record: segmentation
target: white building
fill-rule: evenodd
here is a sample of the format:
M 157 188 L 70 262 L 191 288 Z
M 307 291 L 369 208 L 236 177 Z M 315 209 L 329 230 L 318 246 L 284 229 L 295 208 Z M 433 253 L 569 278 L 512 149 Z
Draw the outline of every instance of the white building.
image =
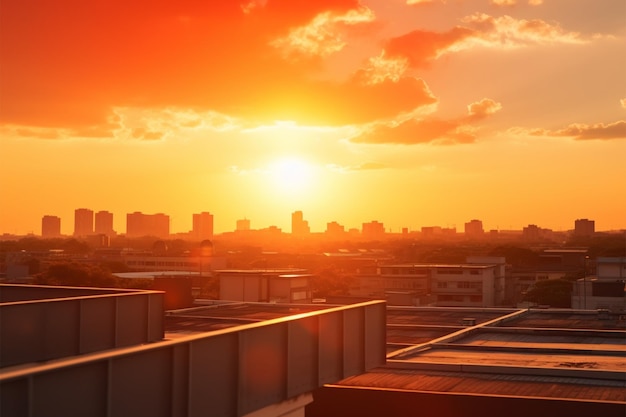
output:
M 626 257 L 601 257 L 596 259 L 596 276 L 586 276 L 576 281 L 572 294 L 572 308 L 579 309 L 588 309 L 592 310 L 603 309 L 618 312 L 626 312 Z
M 358 284 L 351 292 L 353 296 L 378 297 L 385 297 L 390 305 L 424 305 L 445 306 L 490 307 L 498 305 L 502 302 L 504 294 L 505 258 L 483 257 L 470 257 L 465 264 L 398 264 L 380 265 L 375 275 L 357 276 Z

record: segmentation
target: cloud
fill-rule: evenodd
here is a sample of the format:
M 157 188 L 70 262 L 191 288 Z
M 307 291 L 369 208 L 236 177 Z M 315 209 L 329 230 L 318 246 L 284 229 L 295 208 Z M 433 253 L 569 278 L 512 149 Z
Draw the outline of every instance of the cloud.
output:
M 626 98 L 622 99 L 621 98 L 620 103 L 622 108 L 626 109 Z
M 441 3 L 445 3 L 445 0 L 407 0 L 406 3 L 408 5 L 419 5 L 432 4 L 437 2 Z
M 439 145 L 466 144 L 475 142 L 477 138 L 477 130 L 472 124 L 500 111 L 503 105 L 493 100 L 485 98 L 468 106 L 468 112 L 466 116 L 455 119 L 446 120 L 430 116 L 410 118 L 399 122 L 383 123 L 374 124 L 352 138 L 351 141 L 357 143 L 414 145 L 429 143 Z
M 566 31 L 557 24 L 552 24 L 540 19 L 527 20 L 523 19 L 516 19 L 507 15 L 495 17 L 482 13 L 476 13 L 464 18 L 463 22 L 475 31 L 468 45 L 460 45 L 461 50 L 476 44 L 488 47 L 520 48 L 535 45 L 570 44 L 580 44 L 586 42 L 578 32 Z
M 337 14 L 329 12 L 325 12 L 317 15 L 306 25 L 292 28 L 286 36 L 275 39 L 270 44 L 281 51 L 285 56 L 308 57 L 318 56 L 325 57 L 341 50 L 347 44 L 342 35 L 348 27 L 363 23 L 373 22 L 374 18 L 373 12 L 368 7 L 359 7 L 361 8 L 349 10 L 342 14 Z
M 459 43 L 464 39 L 473 35 L 473 31 L 469 29 L 461 27 L 456 27 L 449 31 L 440 33 L 420 30 L 413 31 L 404 35 L 389 40 L 385 47 L 385 53 L 390 57 L 401 57 L 406 58 L 411 67 L 420 67 L 424 66 L 429 62 L 437 58 L 444 52 L 454 45 Z
M 566 31 L 557 24 L 550 23 L 537 19 L 533 20 L 517 19 L 507 15 L 495 17 L 482 13 L 476 13 L 462 18 L 463 26 L 457 26 L 445 32 L 439 32 L 416 30 L 388 40 L 385 46 L 385 58 L 390 61 L 401 62 L 405 60 L 409 67 L 414 68 L 426 67 L 433 61 L 448 53 L 452 53 L 479 47 L 487 48 L 506 49 L 522 48 L 538 45 L 571 44 L 581 44 L 587 42 L 579 33 Z
M 163 109 L 123 108 L 114 108 L 118 121 L 118 126 L 113 133 L 114 138 L 124 140 L 128 139 L 135 140 L 161 140 L 182 135 L 191 131 L 214 131 L 221 132 L 244 128 L 244 123 L 231 117 L 211 111 L 202 112 L 186 109 L 167 108 Z
M 484 119 L 490 115 L 494 114 L 502 109 L 502 104 L 490 99 L 484 98 L 477 102 L 471 103 L 468 107 L 468 112 L 469 118 L 477 120 Z
M 600 123 L 594 124 L 586 124 L 578 123 L 572 124 L 564 128 L 556 130 L 536 129 L 529 131 L 530 134 L 536 136 L 545 136 L 568 137 L 577 140 L 601 140 L 626 139 L 626 121 L 621 120 L 616 122 L 607 124 Z
M 332 164 L 327 165 L 325 168 L 331 171 L 343 173 L 358 171 L 366 171 L 386 169 L 390 166 L 380 163 L 376 162 L 366 162 L 358 165 L 348 165 L 344 166 L 340 165 Z
M 22 137 L 44 139 L 64 139 L 68 138 L 68 132 L 62 129 L 48 128 L 34 128 L 14 127 L 6 126 L 6 132 L 9 132 L 13 135 Z
M 501 6 L 512 6 L 516 5 L 517 1 L 515 0 L 490 0 L 490 2 L 492 5 Z
M 142 4 L 120 0 L 92 3 L 60 0 L 54 4 L 41 0 L 26 3 L 18 0 L 7 0 L 3 5 L 0 36 L 5 41 L 0 51 L 3 73 L 0 79 L 0 124 L 28 127 L 69 129 L 111 137 L 120 129 L 118 124 L 108 122 L 116 108 L 140 108 L 158 110 L 174 108 L 200 112 L 211 111 L 258 123 L 280 120 L 338 124 L 359 123 L 409 110 L 434 100 L 422 82 L 414 79 L 379 80 L 373 85 L 361 71 L 342 83 L 331 83 L 314 76 L 316 68 L 308 63 L 285 59 L 285 53 L 312 56 L 322 56 L 340 48 L 347 29 L 372 21 L 371 11 L 360 4 L 359 0 L 276 0 L 239 2 L 228 0 L 182 0 L 178 2 L 157 2 L 148 9 Z M 145 125 L 143 133 L 128 135 L 143 137 L 153 129 Z M 382 101 L 392 103 L 388 108 L 377 105 Z
M 519 3 L 518 2 L 517 0 L 490 0 L 491 5 L 507 7 L 514 6 Z M 537 6 L 543 4 L 543 0 L 528 0 L 528 5 L 533 6 Z

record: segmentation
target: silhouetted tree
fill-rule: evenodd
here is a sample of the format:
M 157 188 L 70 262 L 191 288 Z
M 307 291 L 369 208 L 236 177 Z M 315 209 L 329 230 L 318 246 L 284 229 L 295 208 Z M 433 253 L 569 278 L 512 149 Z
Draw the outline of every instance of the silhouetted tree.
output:
M 539 256 L 538 253 L 528 248 L 512 245 L 504 245 L 502 246 L 498 246 L 492 249 L 489 253 L 490 256 L 506 257 L 506 262 L 516 267 L 533 267 L 537 265 L 539 260 Z
M 98 267 L 75 263 L 60 262 L 49 266 L 45 271 L 35 276 L 34 280 L 34 284 L 53 285 L 82 286 L 101 287 L 117 287 L 118 283 L 115 277 L 109 272 Z
M 314 298 L 322 298 L 332 296 L 348 295 L 352 278 L 348 276 L 344 276 L 337 273 L 332 266 L 330 267 L 326 267 L 317 271 L 312 279 L 311 284 L 312 294 Z
M 544 305 L 548 305 L 552 307 L 565 308 L 571 308 L 571 296 L 573 284 L 571 281 L 560 279 L 550 280 L 538 281 L 529 289 L 524 298 L 524 300 Z

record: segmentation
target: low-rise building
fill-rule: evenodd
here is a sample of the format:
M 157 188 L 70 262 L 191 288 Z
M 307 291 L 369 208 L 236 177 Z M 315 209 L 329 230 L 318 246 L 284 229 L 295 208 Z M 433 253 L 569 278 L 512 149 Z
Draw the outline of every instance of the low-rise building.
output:
M 596 276 L 586 276 L 576 281 L 571 298 L 572 308 L 596 310 L 606 310 L 623 313 L 626 313 L 626 257 L 601 257 L 596 259 Z
M 312 275 L 303 269 L 261 269 L 245 270 L 222 270 L 216 271 L 220 284 L 220 300 L 252 302 L 293 303 L 308 303 L 312 302 L 311 287 L 311 282 Z
M 368 297 L 384 297 L 392 305 L 415 305 L 489 307 L 499 305 L 502 301 L 504 296 L 505 258 L 492 258 L 470 257 L 465 264 L 393 264 L 379 265 L 376 274 L 357 275 L 357 284 L 351 292 L 353 296 Z

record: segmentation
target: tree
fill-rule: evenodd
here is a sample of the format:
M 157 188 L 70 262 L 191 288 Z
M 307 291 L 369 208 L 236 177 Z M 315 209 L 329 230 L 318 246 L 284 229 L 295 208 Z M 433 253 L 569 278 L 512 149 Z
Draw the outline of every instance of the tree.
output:
M 552 307 L 567 308 L 571 308 L 571 296 L 573 285 L 571 281 L 560 279 L 553 280 L 537 281 L 528 291 L 524 297 L 524 300 L 544 305 L 548 305 Z
M 81 286 L 100 287 L 117 287 L 118 283 L 115 277 L 109 272 L 98 267 L 76 263 L 60 262 L 49 266 L 45 271 L 35 276 L 34 284 L 53 285 Z
M 314 298 L 322 298 L 330 296 L 341 296 L 349 294 L 349 288 L 352 280 L 349 277 L 338 274 L 333 267 L 327 267 L 317 271 L 312 278 L 311 284 L 312 294 Z

